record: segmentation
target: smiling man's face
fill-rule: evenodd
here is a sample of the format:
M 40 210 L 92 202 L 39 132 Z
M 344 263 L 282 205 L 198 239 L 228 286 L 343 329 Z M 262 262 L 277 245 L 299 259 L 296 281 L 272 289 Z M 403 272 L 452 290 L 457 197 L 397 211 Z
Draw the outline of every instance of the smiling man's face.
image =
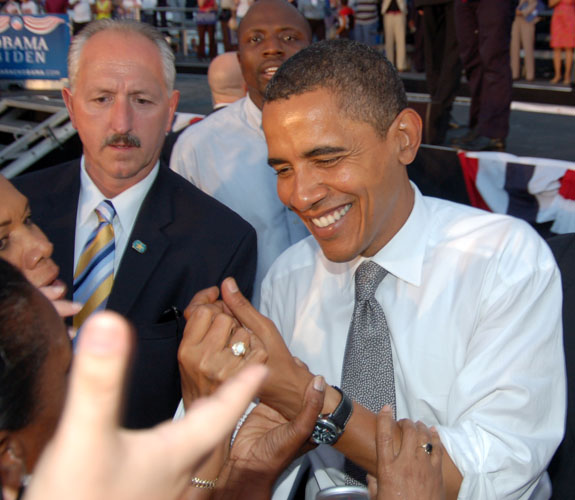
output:
M 139 182 L 149 174 L 158 160 L 166 133 L 170 128 L 178 100 L 178 92 L 169 90 L 165 81 L 160 51 L 152 41 L 137 33 L 106 30 L 96 34 L 87 41 L 82 51 L 74 86 L 72 90 L 65 89 L 63 95 L 74 126 L 77 130 L 82 141 L 86 168 L 89 175 L 103 194 L 108 197 L 113 197 Z
M 373 256 L 392 238 L 405 222 L 413 205 L 413 193 L 405 168 L 400 159 L 402 134 L 389 133 L 384 138 L 369 124 L 346 117 L 340 110 L 336 97 L 327 88 L 313 91 L 266 103 L 263 110 L 263 126 L 268 147 L 270 165 L 276 170 L 278 196 L 285 205 L 299 215 L 317 241 L 328 259 L 337 262 L 347 262 L 360 255 L 367 257 Z M 389 130 L 396 130 L 403 115 L 399 114 Z
M 307 46 L 311 43 L 311 32 L 307 22 L 296 9 L 284 0 L 261 0 L 252 6 L 240 24 L 238 36 L 239 45 L 238 56 L 250 98 L 261 109 L 263 104 L 265 88 L 279 66 L 287 59 Z

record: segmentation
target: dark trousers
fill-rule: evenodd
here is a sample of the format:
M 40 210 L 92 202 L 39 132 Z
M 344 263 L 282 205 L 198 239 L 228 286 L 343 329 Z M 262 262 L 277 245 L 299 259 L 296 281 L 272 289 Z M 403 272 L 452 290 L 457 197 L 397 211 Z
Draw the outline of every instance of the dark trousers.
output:
M 236 49 L 233 45 L 229 26 L 229 20 L 231 17 L 231 9 L 222 9 L 220 19 L 220 24 L 222 35 L 222 39 L 224 47 L 225 52 L 232 51 Z
M 423 24 L 425 45 L 425 64 L 427 85 L 431 100 L 427 110 L 425 133 L 426 142 L 430 144 L 440 144 L 444 142 L 449 122 L 452 105 L 457 93 L 460 83 L 462 67 L 460 61 L 455 27 L 454 2 L 443 4 L 424 6 Z
M 476 129 L 479 134 L 492 138 L 504 138 L 508 135 L 512 86 L 512 79 L 510 63 L 510 47 L 511 29 L 516 2 L 512 0 L 468 0 L 465 4 L 460 0 L 456 0 L 455 9 L 456 27 L 460 56 L 466 72 L 472 100 L 470 109 L 469 126 Z
M 310 25 L 312 33 L 312 39 L 315 35 L 315 41 L 321 41 L 326 38 L 326 34 L 325 19 L 308 19 L 306 18 Z
M 216 57 L 217 53 L 217 48 L 215 38 L 215 24 L 198 24 L 197 29 L 199 41 L 197 50 L 197 54 L 200 59 L 205 58 L 205 34 L 208 33 L 209 43 L 209 58 L 212 59 Z
M 154 15 L 154 25 L 160 27 L 167 27 L 166 11 L 162 11 L 157 13 Z M 167 0 L 157 0 L 157 6 L 160 7 L 167 7 L 168 5 Z M 157 22 L 157 18 L 156 14 L 159 15 L 159 20 L 160 18 L 159 25 Z

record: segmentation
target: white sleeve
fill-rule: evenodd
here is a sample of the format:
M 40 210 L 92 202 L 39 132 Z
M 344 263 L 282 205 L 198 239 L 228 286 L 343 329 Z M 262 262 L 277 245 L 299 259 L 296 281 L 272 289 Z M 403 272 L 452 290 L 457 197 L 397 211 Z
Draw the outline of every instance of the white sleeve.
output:
M 566 411 L 566 380 L 562 338 L 560 277 L 553 258 L 544 241 L 525 252 L 516 248 L 504 250 L 494 266 L 495 272 L 476 286 L 483 287 L 475 331 L 466 349 L 466 359 L 452 387 L 447 404 L 447 424 L 437 427 L 445 449 L 463 476 L 459 499 L 485 499 L 506 498 L 521 499 L 549 497 L 549 485 L 545 470 L 563 436 Z M 518 276 L 516 270 L 522 266 L 529 269 Z M 505 271 L 514 267 L 513 274 Z

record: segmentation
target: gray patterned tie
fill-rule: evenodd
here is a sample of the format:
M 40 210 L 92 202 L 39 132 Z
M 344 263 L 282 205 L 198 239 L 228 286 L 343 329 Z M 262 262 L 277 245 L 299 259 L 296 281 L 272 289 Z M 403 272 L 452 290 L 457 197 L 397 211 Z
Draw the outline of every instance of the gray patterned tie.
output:
M 366 261 L 359 266 L 355 274 L 355 305 L 348 335 L 343 365 L 342 380 L 342 390 L 353 400 L 359 403 L 374 413 L 378 413 L 385 404 L 391 405 L 395 419 L 396 407 L 393 362 L 389 330 L 383 309 L 375 298 L 375 293 L 381 282 L 388 272 L 373 261 Z M 345 470 L 347 474 L 346 484 L 366 483 L 366 472 L 346 459 Z

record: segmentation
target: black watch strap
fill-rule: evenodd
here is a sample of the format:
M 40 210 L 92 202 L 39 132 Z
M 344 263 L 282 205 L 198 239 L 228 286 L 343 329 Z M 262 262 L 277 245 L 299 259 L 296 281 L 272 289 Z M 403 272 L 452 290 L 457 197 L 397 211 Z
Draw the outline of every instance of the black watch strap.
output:
M 341 394 L 342 398 L 340 402 L 333 412 L 331 413 L 330 417 L 333 423 L 336 424 L 339 429 L 344 430 L 352 414 L 353 410 L 353 402 L 340 388 L 336 386 L 331 386 L 335 389 Z

